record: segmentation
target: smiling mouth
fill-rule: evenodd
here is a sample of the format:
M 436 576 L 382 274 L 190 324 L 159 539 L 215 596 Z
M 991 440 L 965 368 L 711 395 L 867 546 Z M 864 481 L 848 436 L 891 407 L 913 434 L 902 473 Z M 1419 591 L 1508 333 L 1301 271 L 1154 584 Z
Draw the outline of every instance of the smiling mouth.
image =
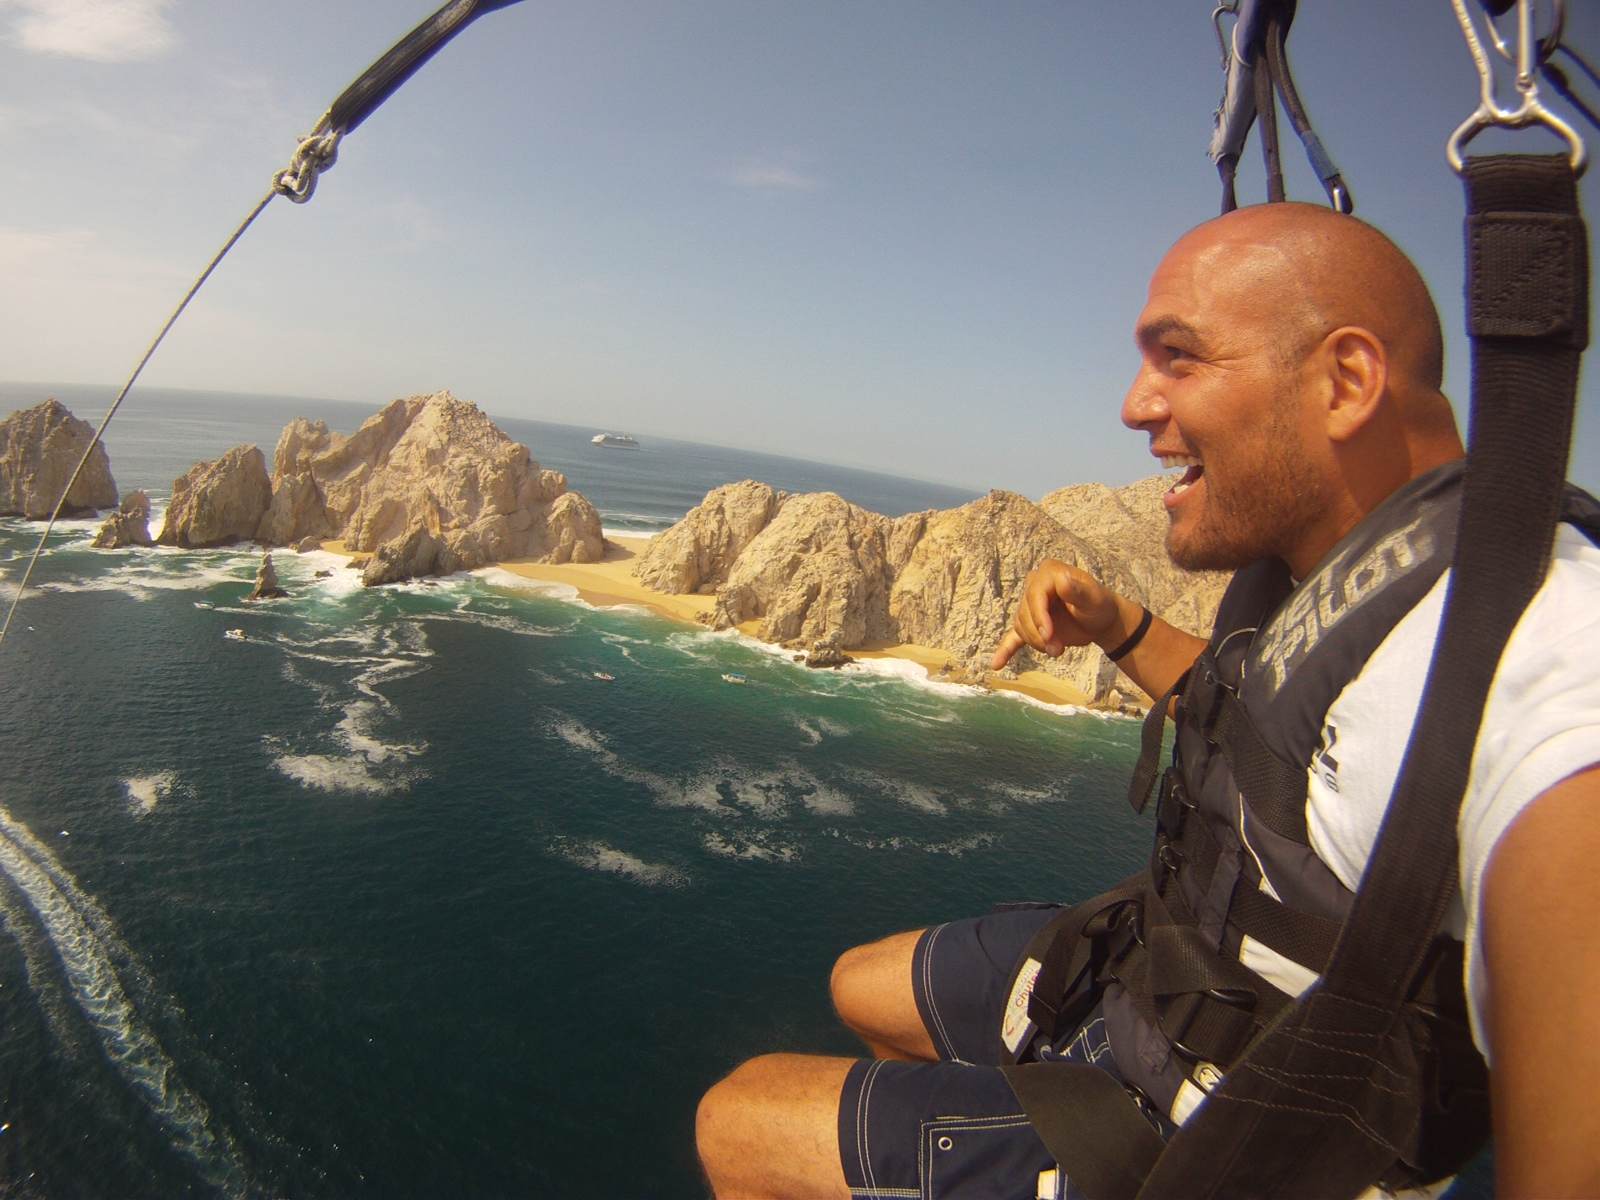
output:
M 1175 498 L 1181 495 L 1200 479 L 1204 469 L 1199 459 L 1189 455 L 1163 455 L 1160 460 L 1164 469 L 1181 469 L 1182 472 L 1167 494 Z

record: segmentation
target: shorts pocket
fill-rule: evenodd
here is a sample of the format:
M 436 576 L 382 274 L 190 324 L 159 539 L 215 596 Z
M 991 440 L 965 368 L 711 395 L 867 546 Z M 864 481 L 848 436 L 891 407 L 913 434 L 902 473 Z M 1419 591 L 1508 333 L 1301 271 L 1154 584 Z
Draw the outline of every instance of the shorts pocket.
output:
M 1023 1113 L 993 1117 L 944 1117 L 922 1123 L 919 1170 L 923 1200 L 1036 1200 L 1040 1173 L 1051 1169 L 1055 1164 Z

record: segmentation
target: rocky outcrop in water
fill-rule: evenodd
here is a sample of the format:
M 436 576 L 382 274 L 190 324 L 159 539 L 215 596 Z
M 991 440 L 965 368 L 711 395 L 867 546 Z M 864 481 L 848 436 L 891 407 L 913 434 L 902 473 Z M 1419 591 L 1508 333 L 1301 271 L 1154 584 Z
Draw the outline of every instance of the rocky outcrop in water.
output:
M 270 551 L 264 552 L 253 589 L 246 598 L 247 601 L 260 601 L 286 597 L 288 593 L 280 586 Z
M 13 413 L 0 424 L 0 516 L 21 516 L 35 520 L 49 518 L 94 434 L 93 428 L 52 398 L 37 406 Z M 62 509 L 67 516 L 116 507 L 118 493 L 104 446 L 96 446 Z
M 369 555 L 362 578 L 370 584 L 473 568 L 490 562 L 525 559 L 559 563 L 598 561 L 604 553 L 598 512 L 582 495 L 568 491 L 564 475 L 540 468 L 525 447 L 510 440 L 475 406 L 442 392 L 394 401 L 347 438 L 331 433 L 323 423 L 298 419 L 286 428 L 275 451 L 272 491 L 259 524 L 258 537 L 268 544 L 291 545 L 310 537 L 341 539 L 347 549 Z
M 271 501 L 272 488 L 262 453 L 257 447 L 243 445 L 232 448 L 216 461 L 198 463 L 173 484 L 173 493 L 157 543 L 185 548 L 205 548 L 253 540 Z
M 786 496 L 752 480 L 716 489 L 685 519 L 652 543 L 636 570 L 638 579 L 658 591 L 715 593 L 714 627 L 746 626 L 762 639 L 789 645 L 819 645 L 834 652 L 881 643 L 917 643 L 952 655 L 951 677 L 982 678 L 994 648 L 1008 628 L 1028 572 L 1046 557 L 1073 563 L 1185 629 L 1206 632 L 1226 576 L 1182 573 L 1166 557 L 1163 543 L 1166 520 L 1159 500 L 1167 482 L 1156 478 L 1115 490 L 1092 484 L 1053 493 L 1041 504 L 1001 490 L 957 509 L 916 513 L 893 519 L 864 510 L 830 493 Z M 1035 668 L 1062 678 L 1100 705 L 1119 709 L 1136 690 L 1098 648 L 1069 648 L 1058 660 L 1021 651 L 1006 674 Z
M 148 527 L 151 506 L 147 494 L 143 490 L 133 490 L 126 495 L 118 509 L 110 514 L 97 533 L 92 543 L 95 548 L 116 549 L 132 546 L 149 547 L 155 544 Z

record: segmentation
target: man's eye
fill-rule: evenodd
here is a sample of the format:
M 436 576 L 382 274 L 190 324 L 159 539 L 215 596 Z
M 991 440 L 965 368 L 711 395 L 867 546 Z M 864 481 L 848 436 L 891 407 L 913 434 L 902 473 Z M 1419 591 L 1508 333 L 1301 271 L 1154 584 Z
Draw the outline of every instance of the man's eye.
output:
M 1169 361 L 1176 361 L 1186 359 L 1192 357 L 1187 350 L 1181 347 L 1169 345 L 1164 345 L 1163 349 Z

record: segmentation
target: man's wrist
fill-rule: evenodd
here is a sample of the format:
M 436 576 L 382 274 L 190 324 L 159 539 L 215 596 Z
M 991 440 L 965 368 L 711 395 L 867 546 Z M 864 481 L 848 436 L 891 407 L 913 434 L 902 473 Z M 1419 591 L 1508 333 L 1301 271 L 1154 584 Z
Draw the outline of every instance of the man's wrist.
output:
M 1142 619 L 1145 610 L 1143 606 L 1117 594 L 1115 601 L 1116 615 L 1111 623 L 1095 639 L 1096 645 L 1107 654 L 1123 645 L 1134 633 Z

